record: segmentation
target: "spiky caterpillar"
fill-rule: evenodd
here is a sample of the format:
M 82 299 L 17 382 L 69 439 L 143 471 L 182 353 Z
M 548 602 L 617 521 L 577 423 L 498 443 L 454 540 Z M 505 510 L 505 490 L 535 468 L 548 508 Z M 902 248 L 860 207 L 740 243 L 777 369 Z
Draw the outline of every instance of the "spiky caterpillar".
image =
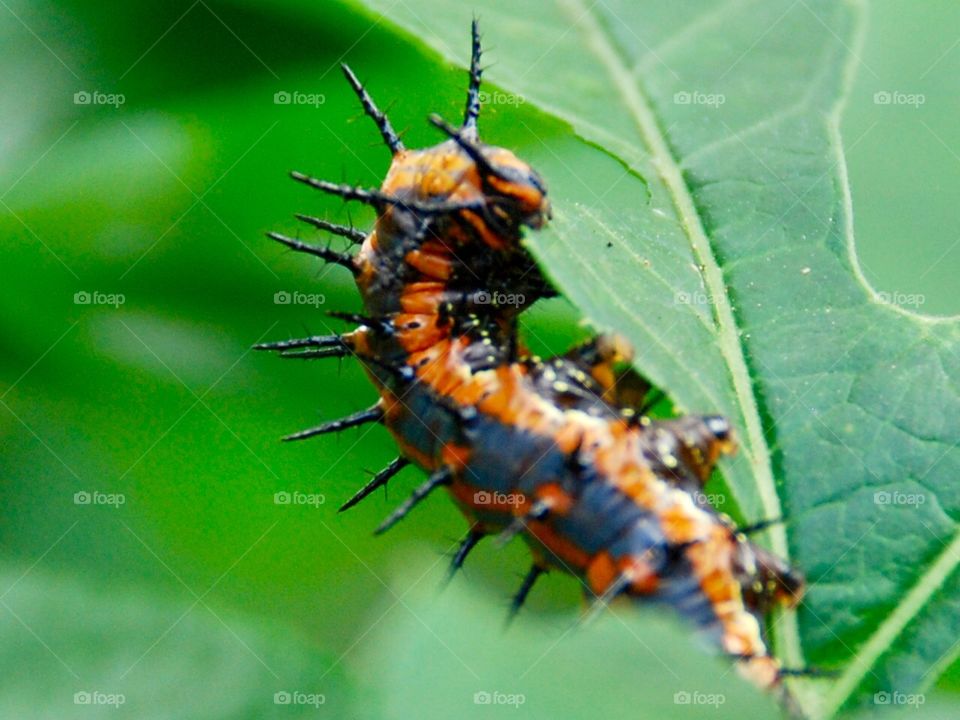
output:
M 374 229 L 368 234 L 302 215 L 300 219 L 361 245 L 354 256 L 271 233 L 275 240 L 348 268 L 354 274 L 366 314 L 342 316 L 360 324 L 353 332 L 263 345 L 288 357 L 311 358 L 356 356 L 364 366 L 381 396 L 375 406 L 287 438 L 301 439 L 370 422 L 381 422 L 395 438 L 402 454 L 344 505 L 345 510 L 384 484 L 411 461 L 430 475 L 377 530 L 386 531 L 436 488 L 445 486 L 471 526 L 454 559 L 455 570 L 484 535 L 521 536 L 531 548 L 534 563 L 513 603 L 518 608 L 541 572 L 553 567 L 577 576 L 600 605 L 621 594 L 668 604 L 714 633 L 744 674 L 763 687 L 777 687 L 784 672 L 769 652 L 762 634 L 762 615 L 776 605 L 795 605 L 803 591 L 802 577 L 775 556 L 755 546 L 699 492 L 718 459 L 735 448 L 729 424 L 718 415 L 653 421 L 641 412 L 646 386 L 632 371 L 619 369 L 629 353 L 615 338 L 602 337 L 547 362 L 527 355 L 517 339 L 517 315 L 551 290 L 520 242 L 524 228 L 537 229 L 550 217 L 545 185 L 537 173 L 508 150 L 482 144 L 478 138 L 480 50 L 476 24 L 464 125 L 455 129 L 434 116 L 431 121 L 449 136 L 445 143 L 409 151 L 348 67 L 343 70 L 394 157 L 381 188 L 368 190 L 333 184 L 294 172 L 293 178 L 323 192 L 372 205 L 378 213 Z M 503 293 L 525 300 L 509 307 L 481 301 Z

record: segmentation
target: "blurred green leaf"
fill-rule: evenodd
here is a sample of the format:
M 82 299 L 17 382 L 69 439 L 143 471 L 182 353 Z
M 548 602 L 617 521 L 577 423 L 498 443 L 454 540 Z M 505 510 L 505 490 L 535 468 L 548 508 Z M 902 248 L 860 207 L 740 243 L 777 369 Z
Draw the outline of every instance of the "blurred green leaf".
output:
M 789 516 L 792 557 L 815 581 L 797 622 L 788 615 L 777 624 L 778 649 L 790 664 L 810 662 L 844 670 L 833 684 L 796 683 L 808 712 L 830 714 L 849 701 L 893 689 L 910 691 L 928 686 L 956 653 L 954 639 L 960 629 L 960 592 L 957 473 L 960 468 L 960 398 L 953 380 L 960 369 L 960 325 L 904 311 L 866 285 L 857 260 L 838 121 L 863 29 L 860 2 L 708 2 L 672 4 L 563 0 L 531 16 L 505 0 L 490 0 L 470 9 L 428 0 L 396 4 L 367 2 L 452 60 L 466 63 L 463 35 L 472 9 L 482 15 L 484 32 L 498 45 L 489 79 L 570 124 L 581 136 L 618 157 L 630 168 L 631 203 L 613 204 L 591 192 L 556 199 L 556 223 L 530 242 L 552 276 L 595 327 L 623 331 L 638 347 L 637 365 L 689 412 L 723 411 L 741 430 L 742 459 L 725 467 L 727 481 L 746 518 Z M 773 548 L 786 555 L 786 533 L 771 532 Z
M 287 628 L 217 608 L 203 592 L 185 592 L 178 601 L 142 591 L 98 586 L 59 574 L 55 578 L 26 567 L 6 567 L 0 575 L 3 590 L 0 626 L 0 660 L 6 677 L 0 695 L 0 712 L 4 717 L 57 718 L 282 718 L 316 717 L 319 711 L 348 718 L 355 691 L 334 659 L 292 635 Z M 58 671 L 48 671 L 52 662 Z
M 440 571 L 424 567 L 422 559 L 412 558 L 398 564 L 407 570 L 393 582 L 382 612 L 392 628 L 372 640 L 365 651 L 366 662 L 380 680 L 383 693 L 382 718 L 439 720 L 449 718 L 574 718 L 625 717 L 625 708 L 637 720 L 701 718 L 734 719 L 777 716 L 776 702 L 739 678 L 726 660 L 709 657 L 708 642 L 697 642 L 686 625 L 653 607 L 644 613 L 611 611 L 588 626 L 576 628 L 577 616 L 569 612 L 552 617 L 525 612 L 509 627 L 504 626 L 506 608 L 493 605 L 476 595 L 462 579 L 455 580 L 440 596 L 434 589 L 443 581 Z

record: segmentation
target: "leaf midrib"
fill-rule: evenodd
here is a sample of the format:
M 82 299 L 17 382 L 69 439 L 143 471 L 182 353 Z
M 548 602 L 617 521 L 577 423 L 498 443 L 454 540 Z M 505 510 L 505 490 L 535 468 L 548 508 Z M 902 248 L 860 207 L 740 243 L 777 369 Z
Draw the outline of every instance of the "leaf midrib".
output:
M 651 165 L 656 169 L 669 192 L 679 219 L 702 269 L 703 278 L 711 297 L 715 299 L 714 312 L 717 339 L 731 378 L 736 401 L 740 408 L 747 432 L 748 460 L 753 470 L 763 509 L 770 517 L 779 517 L 781 506 L 774 482 L 769 448 L 764 437 L 760 414 L 746 360 L 745 349 L 741 342 L 720 266 L 705 231 L 691 193 L 683 178 L 680 166 L 670 149 L 648 102 L 644 97 L 631 73 L 593 14 L 592 7 L 585 6 L 582 0 L 558 0 L 558 4 L 577 18 L 589 45 L 606 70 L 635 122 L 650 153 Z M 781 529 L 770 533 L 774 551 L 786 559 L 788 551 L 785 532 Z
M 683 178 L 681 167 L 671 151 L 654 113 L 633 75 L 592 11 L 582 0 L 558 0 L 558 5 L 577 19 L 589 46 L 605 69 L 636 124 L 651 156 L 651 165 L 657 170 L 671 197 L 679 220 L 703 269 L 704 282 L 715 301 L 714 310 L 718 343 L 730 374 L 735 398 L 743 417 L 748 437 L 748 458 L 764 511 L 768 517 L 780 517 L 781 507 L 773 477 L 771 452 L 763 432 L 760 413 L 734 314 L 725 290 L 723 273 L 702 223 L 690 190 Z M 824 699 L 795 687 L 807 711 L 818 716 L 832 716 L 854 691 L 881 654 L 887 650 L 960 562 L 960 536 L 959 532 L 933 565 L 922 576 L 895 610 L 860 649 Z M 779 644 L 786 663 L 803 667 L 803 657 L 795 612 L 780 618 Z M 839 127 L 843 104 L 852 76 L 852 63 L 848 63 L 844 91 L 827 119 L 839 157 L 838 166 L 845 170 Z M 787 560 L 789 556 L 785 530 L 778 526 L 769 536 L 773 550 Z M 847 221 L 845 229 L 851 256 L 853 244 L 852 209 L 848 182 L 843 178 Z M 858 39 L 862 42 L 862 22 Z
M 588 45 L 604 68 L 634 121 L 649 151 L 651 165 L 658 172 L 672 199 L 675 210 L 698 261 L 709 296 L 714 299 L 714 315 L 717 341 L 731 379 L 735 400 L 739 407 L 745 427 L 747 441 L 745 450 L 765 517 L 770 518 L 782 517 L 782 510 L 773 475 L 771 452 L 766 440 L 743 345 L 726 289 L 722 270 L 704 228 L 690 189 L 684 180 L 680 164 L 669 148 L 666 138 L 638 82 L 593 12 L 593 6 L 586 6 L 582 0 L 557 0 L 560 9 L 573 17 L 585 36 Z M 778 636 L 784 661 L 801 668 L 804 664 L 795 612 L 789 612 L 780 617 Z M 767 533 L 772 550 L 783 558 L 790 560 L 785 528 L 781 525 L 772 526 Z
M 593 14 L 592 7 L 585 6 L 582 0 L 556 0 L 562 8 L 576 17 L 589 45 L 606 70 L 637 125 L 650 153 L 651 165 L 656 169 L 670 194 L 679 219 L 700 265 L 707 289 L 714 300 L 714 314 L 718 342 L 730 375 L 736 400 L 743 416 L 747 437 L 747 456 L 752 469 L 763 509 L 770 517 L 779 517 L 781 506 L 774 482 L 770 451 L 764 436 L 759 410 L 747 364 L 745 350 L 741 342 L 720 266 L 705 231 L 691 193 L 685 182 L 678 162 L 671 152 L 650 106 L 632 75 Z M 774 551 L 786 559 L 788 552 L 785 530 L 778 528 L 769 534 Z

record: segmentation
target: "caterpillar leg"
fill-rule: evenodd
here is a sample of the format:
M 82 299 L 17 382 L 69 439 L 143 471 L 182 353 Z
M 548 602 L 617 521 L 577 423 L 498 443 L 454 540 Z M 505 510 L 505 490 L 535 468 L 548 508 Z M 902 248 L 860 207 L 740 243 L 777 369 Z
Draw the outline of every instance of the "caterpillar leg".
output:
M 798 668 L 782 667 L 776 659 L 767 655 L 727 653 L 727 656 L 738 662 L 747 663 L 757 662 L 774 666 L 777 680 L 784 677 L 796 677 L 829 678 L 835 677 L 840 674 L 837 670 L 827 669 L 816 667 L 804 667 Z
M 622 367 L 633 360 L 633 349 L 625 339 L 616 334 L 600 334 L 594 338 L 570 350 L 564 357 L 590 376 L 602 389 L 602 397 L 607 401 L 633 411 L 630 415 L 643 415 L 657 400 L 650 397 L 651 385 L 631 366 Z
M 747 525 L 742 526 L 737 528 L 737 532 L 747 535 L 753 534 L 764 530 L 772 526 L 786 522 L 783 517 L 778 517 L 760 521 Z

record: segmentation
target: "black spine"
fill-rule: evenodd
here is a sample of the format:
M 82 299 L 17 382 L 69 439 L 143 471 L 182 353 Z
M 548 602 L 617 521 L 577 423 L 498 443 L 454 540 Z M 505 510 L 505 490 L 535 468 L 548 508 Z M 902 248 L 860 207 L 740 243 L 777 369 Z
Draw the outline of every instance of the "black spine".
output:
M 278 350 L 283 351 L 302 348 L 321 348 L 346 347 L 340 335 L 327 335 L 325 336 L 312 336 L 307 338 L 291 339 L 283 341 L 266 343 L 262 343 L 252 346 L 256 350 Z
M 361 231 L 351 227 L 332 223 L 317 217 L 301 214 L 295 214 L 296 218 L 317 228 L 348 239 L 355 244 L 362 244 L 367 235 Z
M 348 269 L 355 275 L 359 274 L 359 269 L 353 260 L 352 256 L 326 248 L 311 245 L 275 232 L 269 232 L 266 236 L 298 252 L 302 252 L 319 257 L 327 262 L 337 264 Z
M 449 484 L 452 480 L 452 473 L 449 468 L 445 467 L 434 473 L 422 484 L 415 489 L 409 498 L 388 516 L 374 532 L 378 535 L 383 534 L 401 520 L 434 490 L 438 487 Z
M 383 416 L 383 411 L 379 404 L 353 414 L 349 416 L 325 423 L 319 426 L 298 432 L 285 437 L 282 441 L 295 441 L 307 439 L 318 435 L 341 431 L 352 427 L 371 422 L 379 422 Z
M 342 71 L 359 98 L 365 112 L 376 124 L 385 143 L 394 155 L 405 150 L 404 146 L 398 135 L 394 130 L 386 115 L 378 108 L 366 90 L 348 65 L 341 64 Z
M 487 535 L 475 525 L 468 531 L 466 536 L 462 539 L 451 561 L 448 576 L 453 576 L 463 565 L 467 557 L 476 545 Z
M 374 477 L 339 508 L 339 513 L 351 508 L 364 499 L 377 489 L 386 485 L 389 480 L 405 467 L 410 464 L 410 461 L 402 457 L 397 457 L 385 468 L 374 475 Z
M 463 133 L 476 138 L 478 118 L 481 107 L 480 92 L 482 69 L 480 65 L 481 57 L 481 43 L 478 20 L 474 17 L 471 27 L 471 54 L 470 75 L 463 125 Z
M 531 590 L 539 577 L 546 571 L 539 565 L 533 564 L 525 576 L 520 587 L 512 599 L 510 609 L 508 620 L 512 620 L 519 612 L 526 600 Z

